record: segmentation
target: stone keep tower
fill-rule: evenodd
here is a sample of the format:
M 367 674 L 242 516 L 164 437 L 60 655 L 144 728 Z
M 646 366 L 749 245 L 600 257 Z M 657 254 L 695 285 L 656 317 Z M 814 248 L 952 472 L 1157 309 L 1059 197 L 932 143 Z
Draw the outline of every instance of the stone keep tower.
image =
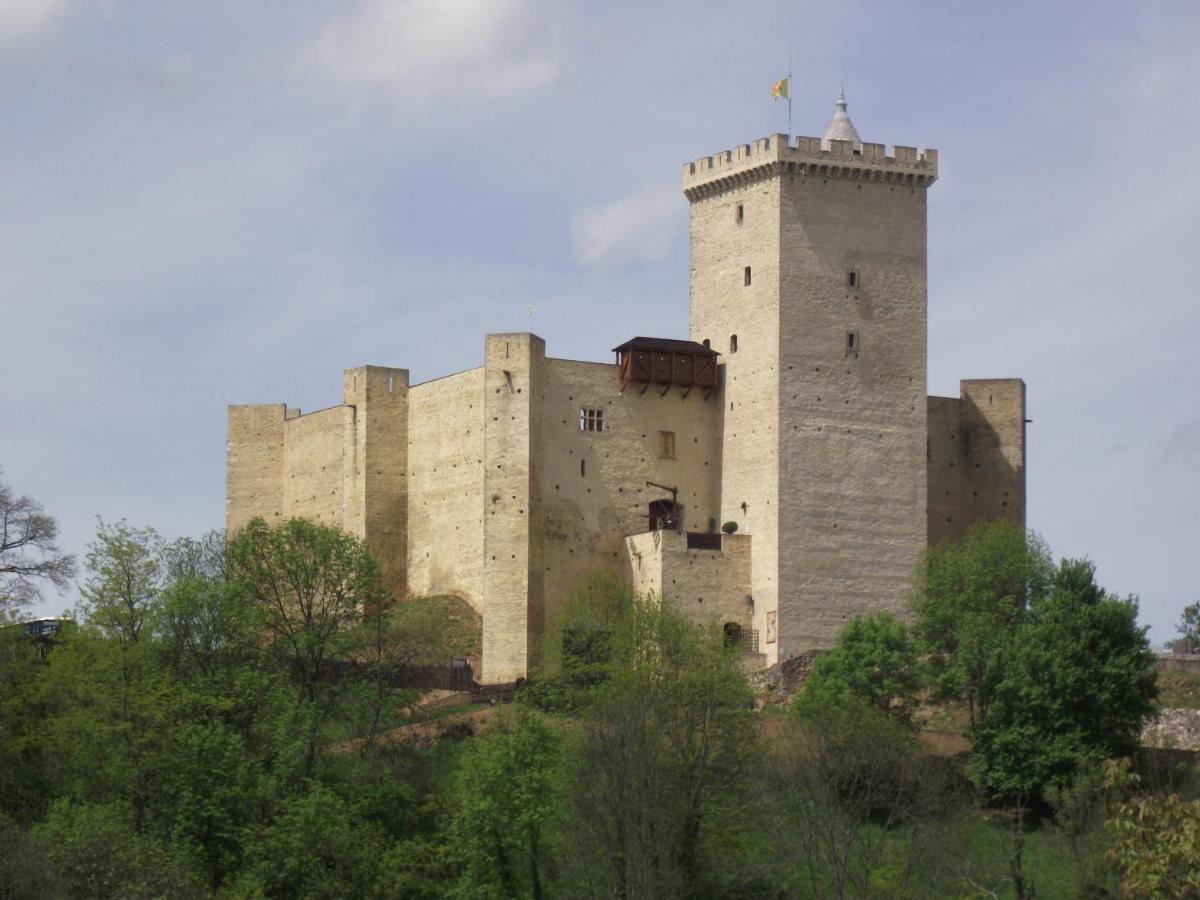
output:
M 937 152 L 860 142 L 842 97 L 825 138 L 773 136 L 685 165 L 683 183 L 690 206 L 690 329 L 693 340 L 708 342 L 723 355 L 720 520 L 732 520 L 752 536 L 751 584 L 754 622 L 769 664 L 813 647 L 829 646 L 850 616 L 881 609 L 902 610 L 913 567 L 927 543 L 926 256 L 926 190 L 937 178 Z

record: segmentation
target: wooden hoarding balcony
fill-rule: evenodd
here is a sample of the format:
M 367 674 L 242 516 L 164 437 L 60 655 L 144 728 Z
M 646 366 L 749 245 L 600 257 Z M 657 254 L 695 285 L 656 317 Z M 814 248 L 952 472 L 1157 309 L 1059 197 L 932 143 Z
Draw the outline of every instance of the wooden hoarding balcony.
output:
M 636 337 L 614 349 L 619 369 L 619 388 L 622 393 L 630 383 L 638 383 L 643 394 L 651 384 L 662 387 L 661 394 L 665 395 L 674 384 L 682 388 L 685 398 L 693 387 L 702 388 L 704 399 L 708 398 L 718 385 L 717 352 L 700 343 L 673 339 Z

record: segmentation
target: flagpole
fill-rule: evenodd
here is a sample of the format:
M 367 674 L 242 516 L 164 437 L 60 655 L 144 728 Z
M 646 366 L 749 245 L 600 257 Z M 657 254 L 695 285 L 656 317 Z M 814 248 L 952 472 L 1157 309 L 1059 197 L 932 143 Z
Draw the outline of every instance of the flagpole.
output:
M 788 66 L 788 126 L 788 135 L 790 144 L 792 133 L 792 100 L 791 96 L 792 58 L 792 41 L 789 37 Z

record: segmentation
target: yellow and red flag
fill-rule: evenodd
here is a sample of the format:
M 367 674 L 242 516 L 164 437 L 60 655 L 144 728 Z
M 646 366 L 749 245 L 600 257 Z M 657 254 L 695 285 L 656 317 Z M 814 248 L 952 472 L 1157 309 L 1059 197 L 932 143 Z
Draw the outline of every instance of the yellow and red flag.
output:
M 789 85 L 789 77 L 784 77 L 773 84 L 771 91 L 771 95 L 774 100 L 780 98 L 789 99 L 789 95 L 788 91 Z

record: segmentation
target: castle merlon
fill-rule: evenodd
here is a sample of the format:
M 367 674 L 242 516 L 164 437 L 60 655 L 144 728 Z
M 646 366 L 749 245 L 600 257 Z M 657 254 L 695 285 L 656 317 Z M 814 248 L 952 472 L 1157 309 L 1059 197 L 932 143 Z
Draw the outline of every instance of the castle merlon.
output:
M 852 141 L 832 139 L 829 150 L 822 150 L 822 138 L 799 136 L 792 145 L 787 135 L 777 134 L 685 164 L 683 168 L 683 190 L 689 201 L 739 185 L 784 173 L 930 186 L 937 178 L 937 150 L 895 145 L 889 157 L 884 144 L 863 142 L 861 150 L 855 150 Z

